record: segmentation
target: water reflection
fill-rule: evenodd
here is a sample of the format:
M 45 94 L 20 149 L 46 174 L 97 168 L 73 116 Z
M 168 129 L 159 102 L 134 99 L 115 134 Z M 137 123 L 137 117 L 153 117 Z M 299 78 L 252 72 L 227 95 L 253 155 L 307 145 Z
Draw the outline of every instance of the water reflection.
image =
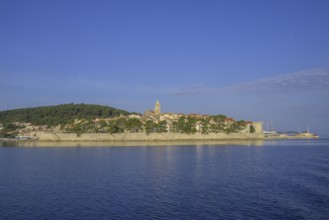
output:
M 275 142 L 259 141 L 157 142 L 32 142 L 2 144 L 0 150 L 0 193 L 2 201 L 0 219 L 155 219 L 242 219 L 248 217 L 252 219 L 327 219 L 329 199 L 328 183 L 329 177 L 329 144 L 320 140 L 311 147 L 308 147 L 309 141 L 289 141 Z M 135 147 L 119 147 L 121 146 L 137 146 Z
M 102 141 L 94 142 L 96 141 L 86 141 L 78 142 L 72 141 L 50 142 L 40 142 L 36 141 L 30 142 L 1 142 L 0 145 L 2 147 L 118 147 L 141 146 L 169 146 L 190 145 L 197 146 L 212 145 L 216 145 L 223 146 L 227 145 L 248 146 L 264 146 L 264 140 L 218 140 L 216 141 L 114 141 L 110 142 Z
M 307 146 L 314 146 L 315 144 L 318 145 L 326 145 L 328 142 L 328 140 L 324 139 L 320 138 L 322 139 L 289 139 L 285 140 L 281 139 L 275 140 L 268 140 L 264 141 L 265 145 L 270 146 L 288 146 L 286 145 L 293 146 L 302 146 L 300 145 Z

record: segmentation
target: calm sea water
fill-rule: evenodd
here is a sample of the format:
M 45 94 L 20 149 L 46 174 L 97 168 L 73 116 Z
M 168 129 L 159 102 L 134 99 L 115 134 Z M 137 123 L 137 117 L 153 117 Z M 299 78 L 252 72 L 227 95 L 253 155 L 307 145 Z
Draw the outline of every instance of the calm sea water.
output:
M 251 143 L 244 144 L 238 143 L 201 145 L 167 146 L 91 147 L 55 147 L 16 147 L 3 144 L 0 148 L 0 219 L 329 219 L 329 139 L 318 140 L 268 141 L 255 145 Z

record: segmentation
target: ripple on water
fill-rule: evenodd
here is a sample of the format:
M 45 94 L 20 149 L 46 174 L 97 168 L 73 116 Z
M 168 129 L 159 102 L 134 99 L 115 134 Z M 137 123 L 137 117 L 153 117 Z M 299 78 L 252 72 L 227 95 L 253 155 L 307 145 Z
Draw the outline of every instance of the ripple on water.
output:
M 1 206 L 0 219 L 325 219 L 329 216 L 328 169 L 328 148 L 303 146 L 301 140 L 297 146 L 288 146 L 289 142 L 281 143 L 280 147 L 272 146 L 261 147 L 251 146 L 179 146 L 152 148 L 148 147 L 110 148 L 25 148 L 0 148 L 0 208 Z

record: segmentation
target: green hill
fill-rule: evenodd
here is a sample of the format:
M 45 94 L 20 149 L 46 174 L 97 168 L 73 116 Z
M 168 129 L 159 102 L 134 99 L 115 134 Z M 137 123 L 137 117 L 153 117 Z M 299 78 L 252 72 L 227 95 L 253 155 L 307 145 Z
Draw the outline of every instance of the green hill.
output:
M 44 125 L 55 126 L 61 124 L 65 124 L 71 122 L 75 119 L 80 119 L 107 118 L 121 115 L 126 115 L 130 114 L 129 112 L 111 107 L 105 106 L 96 105 L 88 104 L 62 104 L 64 105 L 50 106 L 18 109 L 12 110 L 0 111 L 0 123 L 24 122 L 28 122 L 37 125 Z

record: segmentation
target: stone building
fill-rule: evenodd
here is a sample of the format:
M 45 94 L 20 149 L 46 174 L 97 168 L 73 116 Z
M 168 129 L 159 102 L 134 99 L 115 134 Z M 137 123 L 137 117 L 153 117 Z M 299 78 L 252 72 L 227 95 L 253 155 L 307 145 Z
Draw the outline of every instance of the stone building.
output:
M 151 116 L 155 116 L 153 117 L 160 116 L 161 114 L 161 106 L 159 101 L 157 100 L 155 105 L 154 110 L 152 110 L 148 109 L 144 111 L 144 116 L 150 117 Z
M 253 122 L 253 126 L 255 131 L 255 133 L 259 134 L 263 134 L 263 122 Z
M 158 99 L 155 105 L 154 112 L 156 115 L 160 115 L 161 113 L 161 108 L 159 100 Z

